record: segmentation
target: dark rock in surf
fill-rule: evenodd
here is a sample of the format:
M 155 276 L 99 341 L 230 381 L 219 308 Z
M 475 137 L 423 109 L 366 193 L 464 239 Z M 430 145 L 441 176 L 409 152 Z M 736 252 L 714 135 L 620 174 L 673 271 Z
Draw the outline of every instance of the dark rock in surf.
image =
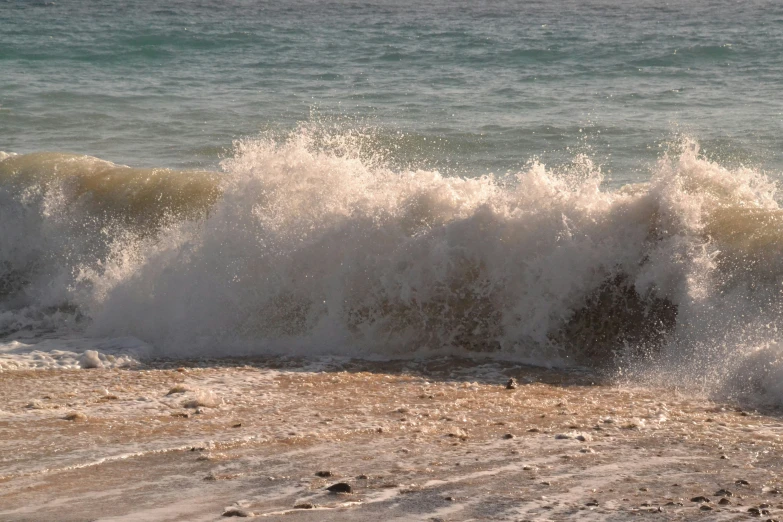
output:
M 349 494 L 353 491 L 351 486 L 347 483 L 341 482 L 342 483 L 337 483 L 325 488 L 329 491 L 333 493 L 344 493 Z
M 506 384 L 506 389 L 512 390 L 518 388 L 518 383 L 514 377 L 510 378 Z
M 222 514 L 223 517 L 252 517 L 253 513 L 247 511 L 239 508 L 232 507 L 225 510 Z

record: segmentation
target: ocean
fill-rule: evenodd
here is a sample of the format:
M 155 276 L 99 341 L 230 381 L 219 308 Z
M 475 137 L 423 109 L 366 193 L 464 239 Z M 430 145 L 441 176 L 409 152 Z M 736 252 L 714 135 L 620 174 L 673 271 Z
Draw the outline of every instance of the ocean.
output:
M 55 0 L 0 0 L 0 521 L 205 521 L 240 515 L 283 521 L 448 520 L 635 520 L 645 512 L 660 520 L 733 520 L 751 515 L 780 517 L 783 461 L 783 198 L 783 3 L 763 0 L 628 0 L 466 1 L 316 0 Z
M 3 1 L 0 5 L 0 301 L 3 368 L 76 367 L 89 347 L 100 365 L 113 366 L 137 359 L 269 355 L 337 355 L 367 357 L 479 356 L 557 367 L 585 366 L 678 379 L 729 396 L 751 396 L 782 405 L 779 329 L 783 307 L 783 214 L 777 189 L 783 170 L 783 5 L 769 1 L 617 2 L 590 0 L 407 3 L 382 1 L 74 2 Z

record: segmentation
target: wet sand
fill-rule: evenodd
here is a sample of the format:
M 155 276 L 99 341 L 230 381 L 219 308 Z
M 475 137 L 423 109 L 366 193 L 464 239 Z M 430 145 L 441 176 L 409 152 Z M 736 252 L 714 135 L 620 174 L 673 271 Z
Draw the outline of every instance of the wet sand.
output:
M 0 520 L 33 521 L 131 520 L 136 521 L 221 520 L 228 512 L 273 520 L 631 520 L 645 514 L 659 520 L 734 520 L 783 518 L 783 453 L 780 411 L 756 411 L 732 404 L 720 404 L 671 388 L 635 388 L 586 371 L 547 370 L 505 363 L 447 359 L 379 363 L 334 359 L 268 359 L 264 360 L 158 361 L 132 369 L 6 371 L 0 378 Z M 324 488 L 344 481 L 353 492 L 334 494 Z M 514 390 L 505 386 L 512 376 L 519 384 Z

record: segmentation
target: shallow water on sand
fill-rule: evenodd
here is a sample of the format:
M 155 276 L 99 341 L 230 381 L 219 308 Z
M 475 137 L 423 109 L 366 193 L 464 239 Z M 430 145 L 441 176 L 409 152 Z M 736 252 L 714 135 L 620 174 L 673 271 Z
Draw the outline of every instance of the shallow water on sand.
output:
M 648 511 L 665 520 L 690 520 L 701 515 L 713 520 L 730 520 L 754 507 L 778 513 L 783 507 L 778 498 L 782 423 L 777 412 L 760 412 L 718 404 L 673 390 L 610 385 L 594 373 L 545 370 L 511 364 L 442 359 L 419 362 L 371 363 L 344 359 L 294 360 L 288 358 L 259 361 L 164 361 L 135 370 L 98 370 L 13 372 L 0 382 L 6 402 L 0 417 L 2 435 L 0 517 L 10 520 L 37 520 L 53 516 L 60 520 L 217 520 L 231 507 L 275 520 L 364 520 L 368 517 L 459 520 L 629 520 Z M 331 494 L 324 488 L 340 481 L 352 486 L 352 494 Z M 730 504 L 718 504 L 720 488 L 731 490 Z M 515 389 L 506 389 L 510 376 L 520 383 Z M 690 501 L 701 494 L 709 497 L 706 503 Z M 329 478 L 315 475 L 329 470 Z

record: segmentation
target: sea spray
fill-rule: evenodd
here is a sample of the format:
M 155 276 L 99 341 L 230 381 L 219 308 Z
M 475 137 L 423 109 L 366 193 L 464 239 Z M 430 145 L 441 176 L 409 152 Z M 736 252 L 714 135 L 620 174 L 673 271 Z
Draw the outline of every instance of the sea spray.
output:
M 98 245 L 68 256 L 62 272 L 47 272 L 49 280 L 18 282 L 28 301 L 15 309 L 12 294 L 4 302 L 6 317 L 18 317 L 22 308 L 31 328 L 44 323 L 52 307 L 35 306 L 54 295 L 83 319 L 62 326 L 95 336 L 135 336 L 153 345 L 159 355 L 172 357 L 270 354 L 339 354 L 367 357 L 406 357 L 433 354 L 481 355 L 546 365 L 590 364 L 621 368 L 634 376 L 668 375 L 725 394 L 751 393 L 782 402 L 777 383 L 783 275 L 783 214 L 776 200 L 774 182 L 751 168 L 727 169 L 702 157 L 695 142 L 683 142 L 681 154 L 661 157 L 649 182 L 606 191 L 600 171 L 582 157 L 571 172 L 556 172 L 536 163 L 512 177 L 457 178 L 426 170 L 394 169 L 349 141 L 328 144 L 302 129 L 282 141 L 260 139 L 237 142 L 235 156 L 223 162 L 221 174 L 204 177 L 202 193 L 189 201 L 194 213 L 167 213 L 167 203 L 189 175 L 168 171 L 157 175 L 178 179 L 155 189 L 164 193 L 158 208 L 146 198 L 140 215 L 173 215 L 139 231 L 131 208 L 83 203 L 111 196 L 88 189 L 52 214 L 45 210 L 56 192 L 33 182 L 35 197 L 47 204 L 23 205 L 26 193 L 3 188 L 10 203 L 3 212 L 20 212 L 36 223 L 25 232 L 33 245 L 57 215 L 57 237 L 78 237 L 86 227 L 72 215 L 110 215 L 116 207 L 124 217 L 103 228 Z M 17 263 L 18 251 L 3 243 L 3 263 Z

